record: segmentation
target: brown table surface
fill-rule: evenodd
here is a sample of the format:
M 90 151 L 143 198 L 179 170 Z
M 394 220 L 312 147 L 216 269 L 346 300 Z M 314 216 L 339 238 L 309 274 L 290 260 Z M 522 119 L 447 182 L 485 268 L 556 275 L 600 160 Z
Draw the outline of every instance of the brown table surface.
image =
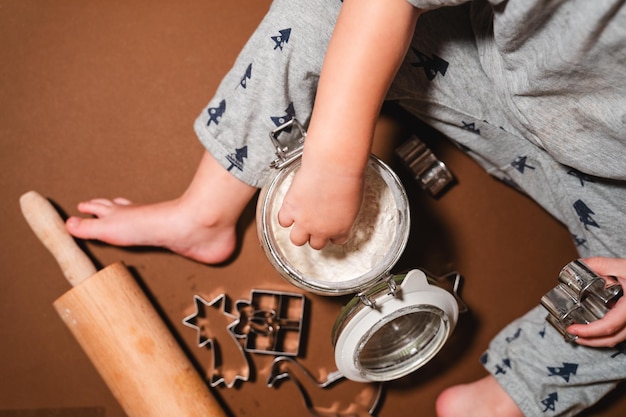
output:
M 18 196 L 32 188 L 53 200 L 65 213 L 76 214 L 75 203 L 87 198 L 124 196 L 138 202 L 153 202 L 177 196 L 187 186 L 203 151 L 193 132 L 192 122 L 211 96 L 270 3 L 266 0 L 159 2 L 105 2 L 60 0 L 53 2 L 23 0 L 0 3 L 0 191 L 1 195 L 0 306 L 0 416 L 120 416 L 125 415 L 52 307 L 52 302 L 70 288 L 54 261 L 36 239 L 20 215 Z M 434 416 L 434 399 L 445 386 L 473 380 L 485 374 L 478 359 L 490 340 L 507 323 L 537 304 L 540 297 L 555 284 L 559 269 L 576 256 L 569 234 L 562 226 L 524 196 L 486 175 L 476 164 L 431 131 L 405 120 L 401 129 L 394 118 L 382 118 L 376 152 L 395 166 L 388 144 L 415 130 L 452 169 L 459 183 L 437 201 L 426 196 L 402 172 L 410 195 L 413 220 L 410 241 L 396 269 L 423 267 L 436 274 L 459 270 L 465 278 L 463 295 L 472 312 L 462 317 L 450 342 L 432 362 L 409 377 L 386 385 L 378 416 Z M 132 269 L 201 372 L 210 372 L 210 350 L 198 347 L 195 331 L 181 323 L 194 309 L 194 295 L 210 300 L 222 294 L 230 301 L 247 300 L 254 289 L 302 293 L 274 272 L 258 245 L 252 203 L 242 219 L 238 254 L 231 262 L 218 266 L 202 265 L 161 250 L 117 248 L 90 242 L 85 247 L 102 266 L 122 259 Z M 212 389 L 233 416 L 259 415 L 286 416 L 303 415 L 307 408 L 295 384 L 287 380 L 274 389 L 265 386 L 272 355 L 250 354 L 251 378 L 232 388 L 219 386 Z M 332 298 L 305 294 L 308 306 L 302 351 L 297 360 L 317 377 L 335 371 L 330 337 L 331 327 L 346 297 Z M 349 405 L 365 387 L 346 381 L 329 390 L 308 389 L 315 407 L 329 407 L 335 401 Z M 621 388 L 593 409 L 593 416 L 622 416 L 626 407 Z

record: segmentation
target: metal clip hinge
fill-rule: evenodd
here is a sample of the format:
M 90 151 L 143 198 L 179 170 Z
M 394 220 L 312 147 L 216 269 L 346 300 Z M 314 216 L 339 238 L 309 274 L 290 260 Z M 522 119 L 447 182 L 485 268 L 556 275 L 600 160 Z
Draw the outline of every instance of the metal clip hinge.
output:
M 269 133 L 270 139 L 275 146 L 277 158 L 271 162 L 270 167 L 278 169 L 282 168 L 301 156 L 303 148 L 303 144 L 306 137 L 306 130 L 294 117 Z M 284 133 L 288 138 L 284 141 L 278 138 Z M 294 126 L 298 130 L 295 132 L 291 131 Z
M 357 296 L 362 304 L 373 309 L 377 308 L 376 302 L 370 297 L 372 289 L 368 289 L 357 294 Z M 387 285 L 388 289 L 387 295 L 395 297 L 398 289 L 393 274 L 388 273 L 385 277 L 382 278 L 382 281 Z

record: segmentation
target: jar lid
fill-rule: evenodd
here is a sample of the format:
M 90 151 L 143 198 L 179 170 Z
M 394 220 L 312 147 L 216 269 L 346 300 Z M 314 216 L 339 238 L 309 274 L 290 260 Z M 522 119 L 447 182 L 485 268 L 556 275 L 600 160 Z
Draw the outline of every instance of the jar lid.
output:
M 348 379 L 360 382 L 386 381 L 400 378 L 416 370 L 431 360 L 444 345 L 456 324 L 459 312 L 458 304 L 454 296 L 438 286 L 429 284 L 427 276 L 421 270 L 413 270 L 405 275 L 392 276 L 390 284 L 383 282 L 357 296 L 343 309 L 333 328 L 332 341 L 335 348 L 335 360 L 339 371 Z

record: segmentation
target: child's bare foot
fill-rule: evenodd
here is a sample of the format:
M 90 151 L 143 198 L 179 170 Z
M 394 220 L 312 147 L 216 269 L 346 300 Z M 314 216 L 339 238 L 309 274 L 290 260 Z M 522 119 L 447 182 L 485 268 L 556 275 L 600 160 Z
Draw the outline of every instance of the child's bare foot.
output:
M 67 220 L 66 227 L 71 234 L 81 239 L 94 239 L 118 246 L 152 246 L 163 247 L 195 260 L 212 264 L 224 261 L 233 253 L 236 243 L 235 224 L 219 226 L 208 224 L 202 224 L 192 217 L 185 214 L 177 200 L 150 205 L 135 205 L 124 199 L 109 200 L 105 199 L 95 199 L 78 204 L 78 210 L 82 213 L 93 215 L 97 218 L 86 218 L 72 217 Z
M 236 225 L 240 215 L 256 191 L 256 189 L 240 181 L 220 166 L 206 151 L 194 178 L 186 192 L 178 199 L 150 205 L 136 205 L 125 199 L 96 199 L 80 203 L 77 208 L 81 213 L 93 215 L 97 218 L 70 217 L 66 223 L 66 228 L 73 236 L 84 239 L 93 239 L 120 246 L 153 246 L 162 247 L 200 262 L 214 264 L 227 260 L 235 250 L 236 242 Z
M 436 408 L 438 417 L 523 417 L 522 412 L 511 398 L 502 388 L 493 376 L 489 375 L 472 383 L 454 386 L 447 389 L 441 393 L 437 400 Z

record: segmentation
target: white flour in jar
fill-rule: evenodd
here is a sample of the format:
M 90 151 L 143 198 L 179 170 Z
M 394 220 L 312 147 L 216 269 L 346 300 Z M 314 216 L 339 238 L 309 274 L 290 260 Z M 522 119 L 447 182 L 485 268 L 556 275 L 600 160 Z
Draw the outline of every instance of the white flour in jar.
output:
M 294 173 L 288 175 L 276 190 L 271 215 L 271 228 L 277 245 L 284 258 L 303 275 L 314 280 L 333 282 L 352 280 L 361 276 L 375 268 L 387 255 L 394 241 L 398 220 L 397 206 L 392 192 L 385 182 L 371 167 L 366 171 L 363 204 L 355 222 L 350 239 L 343 245 L 328 244 L 321 250 L 315 250 L 308 245 L 296 246 L 289 239 L 291 228 L 282 228 L 278 222 L 278 214 L 286 193 L 293 179 Z

